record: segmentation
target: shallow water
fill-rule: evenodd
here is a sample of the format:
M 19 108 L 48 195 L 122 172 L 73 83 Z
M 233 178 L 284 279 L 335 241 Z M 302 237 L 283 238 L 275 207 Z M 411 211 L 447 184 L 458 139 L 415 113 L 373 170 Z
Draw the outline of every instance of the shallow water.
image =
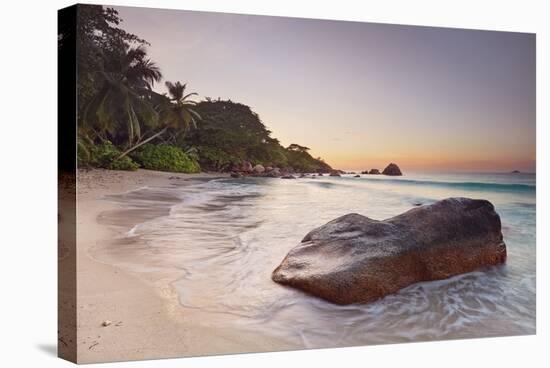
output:
M 111 261 L 142 275 L 147 279 L 172 285 L 177 291 L 182 308 L 196 308 L 226 327 L 256 332 L 261 336 L 271 336 L 297 347 L 320 347 L 535 333 L 535 176 L 527 174 L 416 174 L 397 178 L 383 176 L 341 177 L 324 177 L 289 180 L 262 178 L 220 179 L 183 186 L 176 182 L 170 187 L 144 188 L 108 199 L 123 203 L 123 209 L 105 214 L 103 221 L 128 227 L 128 234 L 103 253 Z M 452 196 L 489 199 L 501 217 L 508 256 L 506 265 L 475 272 L 445 280 L 416 284 L 368 305 L 337 306 L 275 283 L 270 279 L 271 273 L 284 257 L 310 230 L 346 213 L 355 212 L 380 220 L 399 214 L 419 204 L 426 204 Z

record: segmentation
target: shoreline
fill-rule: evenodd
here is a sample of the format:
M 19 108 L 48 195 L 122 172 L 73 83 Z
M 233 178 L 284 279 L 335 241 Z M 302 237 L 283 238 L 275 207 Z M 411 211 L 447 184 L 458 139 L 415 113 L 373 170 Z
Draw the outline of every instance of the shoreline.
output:
M 428 291 L 422 285 L 389 298 L 385 303 L 361 306 L 352 314 L 327 306 L 321 310 L 309 308 L 317 302 L 302 295 L 291 295 L 282 290 L 271 290 L 272 285 L 262 284 L 269 274 L 241 285 L 245 291 L 236 298 L 203 277 L 210 275 L 209 267 L 221 266 L 230 281 L 240 280 L 239 272 L 216 261 L 217 243 L 207 243 L 189 233 L 202 226 L 200 221 L 222 221 L 217 217 L 202 217 L 201 209 L 196 210 L 193 196 L 203 190 L 203 185 L 188 190 L 184 187 L 223 177 L 219 174 L 177 174 L 142 170 L 135 172 L 92 170 L 79 172 L 78 185 L 77 231 L 78 289 L 78 362 L 83 363 L 244 353 L 377 344 L 455 339 L 471 336 L 504 336 L 528 333 L 532 327 L 529 316 L 520 324 L 510 324 L 508 320 L 498 320 L 485 313 L 473 315 L 471 326 L 458 326 L 459 319 L 451 323 L 448 330 L 434 334 L 429 325 L 422 325 L 428 316 L 413 317 L 421 324 L 417 331 L 406 336 L 389 326 L 397 326 L 391 315 L 378 315 L 376 310 L 382 308 L 393 299 L 407 315 L 407 302 L 400 301 L 404 295 L 417 303 L 428 303 L 441 318 L 456 318 L 455 312 L 441 308 L 439 294 L 451 298 L 460 297 L 455 289 L 436 284 Z M 259 324 L 252 318 L 252 329 L 239 327 L 239 317 L 231 307 L 240 306 L 238 300 L 254 305 L 257 287 L 262 295 L 271 295 L 291 303 L 280 309 L 282 317 L 274 317 L 273 324 Z M 367 321 L 368 328 L 345 332 L 336 339 L 326 340 L 327 336 L 312 334 L 304 337 L 300 326 L 293 325 L 296 318 L 305 317 L 304 326 L 318 325 L 316 320 L 304 316 L 318 316 L 324 331 L 333 331 L 337 322 Z M 154 229 L 181 229 L 166 237 L 159 237 L 162 242 L 184 242 L 183 247 L 158 253 L 154 244 L 156 234 L 144 241 L 125 236 L 132 227 L 156 218 L 150 230 L 146 225 L 142 234 Z M 467 278 L 460 288 L 474 288 L 480 293 L 478 299 L 465 301 L 464 307 L 476 302 L 490 309 L 497 296 L 476 280 L 484 275 Z M 181 209 L 194 220 L 181 225 L 169 223 L 173 213 L 176 217 Z M 275 251 L 261 257 L 268 260 L 255 272 L 271 269 L 270 255 L 279 262 L 286 252 L 279 254 Z M 386 205 L 375 202 L 369 212 L 386 214 Z M 490 323 L 493 327 L 481 334 L 475 327 L 475 323 Z M 402 213 L 401 207 L 411 207 L 399 197 L 399 205 L 391 211 Z M 490 279 L 496 282 L 504 276 L 495 271 Z M 253 213 L 260 218 L 271 218 L 272 213 Z M 288 188 L 286 180 L 277 180 L 279 188 Z M 529 264 L 517 262 L 510 266 L 524 268 Z M 273 234 L 273 228 L 265 227 L 262 234 Z M 256 239 L 271 245 L 269 236 Z M 196 247 L 186 248 L 185 240 L 191 240 Z M 510 233 L 510 244 L 521 240 Z M 416 199 L 419 194 L 413 191 L 406 198 Z M 373 196 L 368 193 L 361 203 L 367 203 Z M 190 273 L 182 277 L 180 271 L 190 269 Z M 106 320 L 112 321 L 108 327 L 100 326 Z M 503 309 L 508 312 L 517 300 Z M 314 228 L 316 221 L 312 221 L 306 228 Z M 297 234 L 292 225 L 288 233 Z M 354 212 L 346 205 L 340 209 Z M 354 207 L 355 212 L 360 213 L 362 207 Z M 169 209 L 175 209 L 166 220 Z M 203 253 L 209 244 L 211 251 Z M 503 195 L 495 192 L 496 199 Z M 199 276 L 190 279 L 189 274 Z
M 123 227 L 102 223 L 101 216 L 108 211 L 116 210 L 121 207 L 113 201 L 105 200 L 105 196 L 132 191 L 144 186 L 158 186 L 169 185 L 174 176 L 193 184 L 193 179 L 218 178 L 222 176 L 218 173 L 180 174 L 142 170 L 132 172 L 105 170 L 78 171 L 77 186 L 77 353 L 79 363 L 85 363 L 193 356 L 275 350 L 289 348 L 269 339 L 259 342 L 256 336 L 244 334 L 240 331 L 222 329 L 201 319 L 200 312 L 181 306 L 176 292 L 170 284 L 160 289 L 141 277 L 116 265 L 97 258 L 93 255 L 99 249 L 108 247 L 112 240 L 124 233 Z M 103 321 L 111 321 L 110 326 L 102 326 Z

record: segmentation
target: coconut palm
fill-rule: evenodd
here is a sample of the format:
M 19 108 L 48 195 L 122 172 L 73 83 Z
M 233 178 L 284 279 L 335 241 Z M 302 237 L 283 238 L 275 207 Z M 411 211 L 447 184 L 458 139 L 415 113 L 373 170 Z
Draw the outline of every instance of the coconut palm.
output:
M 197 93 L 191 93 L 185 94 L 186 85 L 179 82 L 173 83 L 167 81 L 165 84 L 168 90 L 169 97 L 152 92 L 150 95 L 151 101 L 155 106 L 158 116 L 159 125 L 162 129 L 131 147 L 124 151 L 119 157 L 119 159 L 143 145 L 154 139 L 163 135 L 169 130 L 174 131 L 174 138 L 187 132 L 191 126 L 196 128 L 197 122 L 201 117 L 193 108 L 197 103 L 189 99 L 192 96 L 197 95 Z
M 136 142 L 140 141 L 142 134 L 142 130 L 155 128 L 158 124 L 158 113 L 153 107 L 150 97 L 154 83 L 159 81 L 162 77 L 160 70 L 155 63 L 148 59 L 145 49 L 141 46 L 133 48 L 125 44 L 103 53 L 103 69 L 95 73 L 102 86 L 100 90 L 85 109 L 83 120 L 85 125 L 92 127 L 100 134 L 106 135 L 115 141 L 131 146 Z
M 197 122 L 202 117 L 192 108 L 196 105 L 196 101 L 188 99 L 192 96 L 197 96 L 197 93 L 185 93 L 186 84 L 181 84 L 178 80 L 175 84 L 166 80 L 165 85 L 167 88 L 171 103 L 168 107 L 166 117 L 168 126 L 184 133 L 188 131 L 191 125 L 196 128 Z

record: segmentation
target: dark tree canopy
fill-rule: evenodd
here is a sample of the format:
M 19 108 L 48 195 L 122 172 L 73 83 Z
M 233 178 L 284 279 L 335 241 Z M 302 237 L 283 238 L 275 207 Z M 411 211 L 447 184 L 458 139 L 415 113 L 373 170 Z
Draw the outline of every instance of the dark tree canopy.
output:
M 160 82 L 163 76 L 157 64 L 149 58 L 146 49 L 147 41 L 120 28 L 122 20 L 115 9 L 96 5 L 77 5 L 77 27 L 60 27 L 59 36 L 60 53 L 66 44 L 76 45 L 77 62 L 78 128 L 78 156 L 80 164 L 97 165 L 102 167 L 135 169 L 140 164 L 152 168 L 199 168 L 220 171 L 228 170 L 244 161 L 305 172 L 327 172 L 332 169 L 323 160 L 313 158 L 308 152 L 310 148 L 294 143 L 285 148 L 271 134 L 258 115 L 249 106 L 229 100 L 214 100 L 210 98 L 198 103 L 192 100 L 196 93 L 186 91 L 186 83 L 165 81 L 167 93 L 159 94 L 153 90 L 154 84 Z M 163 145 L 175 148 L 156 149 L 154 145 Z M 193 164 L 184 163 L 188 158 Z
M 201 124 L 187 136 L 185 144 L 197 147 L 199 154 L 201 166 L 213 170 L 227 170 L 233 165 L 245 160 L 250 161 L 254 164 L 261 164 L 265 166 L 276 166 L 282 168 L 291 167 L 296 170 L 310 172 L 319 171 L 328 172 L 331 167 L 321 160 L 315 159 L 306 152 L 309 148 L 294 144 L 286 148 L 281 146 L 278 139 L 271 137 L 271 132 L 262 122 L 259 116 L 246 105 L 226 100 L 216 100 L 208 99 L 196 105 L 196 110 L 202 116 Z
M 302 152 L 306 152 L 310 150 L 310 148 L 293 143 L 287 147 L 288 150 Z
M 77 6 L 77 20 L 76 35 L 77 49 L 78 77 L 77 93 L 79 97 L 79 116 L 81 116 L 84 107 L 98 91 L 99 87 L 97 73 L 103 69 L 103 65 L 106 52 L 117 52 L 121 45 L 128 46 L 132 44 L 138 45 L 149 45 L 146 41 L 133 34 L 127 32 L 118 26 L 122 21 L 115 9 L 105 7 L 98 5 L 81 5 Z M 59 38 L 62 39 L 67 37 L 60 33 Z

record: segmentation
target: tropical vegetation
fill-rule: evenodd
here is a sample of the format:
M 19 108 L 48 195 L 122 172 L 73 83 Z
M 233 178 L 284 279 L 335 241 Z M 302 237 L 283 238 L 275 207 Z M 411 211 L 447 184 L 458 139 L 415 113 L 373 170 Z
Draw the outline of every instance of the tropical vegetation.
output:
M 154 145 L 152 144 L 146 144 L 135 152 L 132 157 L 141 167 L 148 169 L 173 172 L 194 173 L 200 171 L 200 167 L 197 162 L 180 148 L 175 146 L 163 144 Z
M 246 161 L 254 165 L 259 164 L 305 172 L 326 172 L 332 169 L 321 159 L 312 157 L 309 153 L 309 148 L 294 143 L 284 148 L 262 122 L 258 114 L 244 104 L 227 100 L 206 98 L 198 102 L 194 100 L 198 95 L 194 92 L 188 92 L 187 83 L 164 81 L 165 92 L 159 85 L 164 77 L 159 67 L 147 54 L 148 42 L 133 34 L 127 32 L 120 27 L 122 20 L 115 9 L 96 5 L 79 5 L 77 11 L 77 28 L 76 32 L 77 52 L 78 136 L 77 155 L 79 167 L 97 167 L 120 170 L 135 170 L 139 167 L 155 170 L 179 172 L 228 171 Z M 68 39 L 61 27 L 59 38 L 60 48 L 64 47 L 64 40 Z

